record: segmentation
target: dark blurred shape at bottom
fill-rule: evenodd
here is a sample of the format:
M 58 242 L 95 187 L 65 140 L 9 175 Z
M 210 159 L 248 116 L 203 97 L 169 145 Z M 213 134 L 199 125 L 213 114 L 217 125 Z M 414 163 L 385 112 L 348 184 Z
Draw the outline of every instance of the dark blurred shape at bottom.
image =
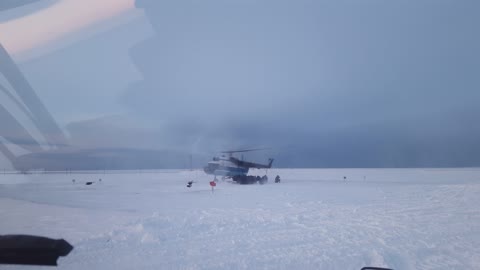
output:
M 56 266 L 58 258 L 61 256 L 66 256 L 73 250 L 73 246 L 66 241 L 62 239 L 57 240 L 44 237 L 25 235 L 0 235 L 0 264 L 38 265 L 51 266 Z

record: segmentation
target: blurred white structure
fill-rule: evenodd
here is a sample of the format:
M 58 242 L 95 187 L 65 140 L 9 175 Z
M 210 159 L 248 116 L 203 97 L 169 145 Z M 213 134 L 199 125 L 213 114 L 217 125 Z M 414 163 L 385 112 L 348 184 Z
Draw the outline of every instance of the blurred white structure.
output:
M 36 153 L 54 149 L 60 145 L 65 145 L 65 138 L 62 132 L 54 120 L 14 62 L 4 47 L 0 43 L 0 121 L 1 125 L 0 132 L 0 164 L 3 169 L 33 169 L 31 168 L 20 168 L 14 163 L 19 156 L 30 153 Z

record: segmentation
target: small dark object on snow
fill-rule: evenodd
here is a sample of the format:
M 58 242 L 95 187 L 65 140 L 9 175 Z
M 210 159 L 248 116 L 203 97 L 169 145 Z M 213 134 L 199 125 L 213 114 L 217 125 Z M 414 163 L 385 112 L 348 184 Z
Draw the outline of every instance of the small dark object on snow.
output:
M 188 189 L 189 188 L 192 187 L 193 183 L 193 181 L 189 181 L 187 184 Z
M 92 185 L 94 183 L 92 182 L 86 182 L 86 185 Z
M 281 179 L 280 181 L 280 177 L 278 174 L 275 179 L 275 183 L 280 183 Z
M 101 180 L 103 179 L 99 179 L 99 182 L 103 181 Z
M 67 256 L 73 248 L 68 242 L 62 239 L 56 240 L 44 237 L 25 235 L 0 235 L 0 264 L 38 265 L 51 266 L 56 266 L 59 256 Z

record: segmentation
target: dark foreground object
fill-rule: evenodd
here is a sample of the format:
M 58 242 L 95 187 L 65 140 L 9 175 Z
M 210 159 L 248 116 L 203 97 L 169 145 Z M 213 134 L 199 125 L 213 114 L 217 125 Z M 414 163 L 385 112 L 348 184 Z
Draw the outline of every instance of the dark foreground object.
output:
M 73 246 L 63 239 L 57 240 L 44 237 L 25 235 L 0 235 L 0 264 L 11 264 L 32 265 L 55 266 L 57 265 L 57 261 L 60 256 L 66 256 L 73 250 Z

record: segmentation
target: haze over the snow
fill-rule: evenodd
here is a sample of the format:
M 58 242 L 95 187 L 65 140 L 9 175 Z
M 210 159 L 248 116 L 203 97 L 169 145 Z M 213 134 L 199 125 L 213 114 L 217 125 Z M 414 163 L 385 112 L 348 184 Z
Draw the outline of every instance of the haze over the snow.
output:
M 12 56 L 37 95 L 64 133 L 67 144 L 31 152 L 28 141 L 15 140 L 15 132 L 2 128 L 1 142 L 16 155 L 13 161 L 0 157 L 0 165 L 20 168 L 88 168 L 185 167 L 188 155 L 193 154 L 199 166 L 218 150 L 235 148 L 264 146 L 272 149 L 250 157 L 261 161 L 270 155 L 276 158 L 276 167 L 459 167 L 480 165 L 480 90 L 480 38 L 478 34 L 480 1 L 330 1 L 216 0 L 200 1 L 112 0 L 108 1 L 40 0 L 33 4 L 7 10 L 0 6 L 0 42 Z M 0 96 L 0 105 L 33 134 L 39 128 L 28 124 L 28 117 L 19 117 L 11 98 Z M 8 79 L 0 76 L 0 85 L 14 93 Z

